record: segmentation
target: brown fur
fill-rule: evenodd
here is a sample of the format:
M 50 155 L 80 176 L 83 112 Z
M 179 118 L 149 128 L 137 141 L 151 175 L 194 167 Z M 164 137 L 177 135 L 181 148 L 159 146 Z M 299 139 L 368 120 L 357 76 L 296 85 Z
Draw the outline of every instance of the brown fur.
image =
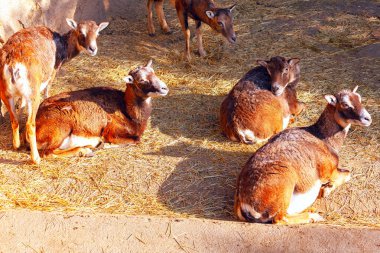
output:
M 369 126 L 371 122 L 370 116 L 360 103 L 360 96 L 356 93 L 348 91 L 342 91 L 335 96 L 335 102 L 330 101 L 326 108 L 316 123 L 308 127 L 287 129 L 273 137 L 251 157 L 243 168 L 238 178 L 235 200 L 235 212 L 239 219 L 254 222 L 297 223 L 313 222 L 316 215 L 305 211 L 293 214 L 287 214 L 292 194 L 307 193 L 320 179 L 321 185 L 321 192 L 320 197 L 326 195 L 338 186 L 349 180 L 350 174 L 348 170 L 338 169 L 338 153 L 346 136 L 350 124 L 358 124 Z M 344 96 L 349 96 L 353 108 L 342 108 Z
M 15 113 L 15 99 L 20 96 L 26 103 L 28 107 L 28 117 L 26 125 L 26 135 L 30 144 L 32 161 L 39 164 L 40 158 L 37 150 L 35 132 L 35 119 L 40 100 L 41 84 L 45 83 L 44 93 L 46 98 L 48 96 L 49 84 L 54 78 L 57 71 L 63 63 L 78 55 L 80 51 L 86 50 L 96 55 L 96 39 L 98 31 L 106 27 L 109 23 L 104 23 L 99 26 L 93 21 L 87 21 L 81 22 L 77 25 L 72 19 L 69 23 L 78 27 L 61 36 L 46 27 L 32 27 L 23 29 L 11 36 L 3 47 L 0 53 L 0 91 L 1 99 L 4 103 L 9 113 L 12 125 L 13 133 L 13 146 L 16 150 L 20 146 L 19 129 L 19 125 L 17 117 Z M 20 84 L 23 88 L 19 88 Z M 83 33 L 85 30 L 86 36 Z M 26 72 L 23 69 L 25 66 Z
M 304 109 L 304 104 L 297 100 L 296 87 L 300 76 L 298 62 L 298 58 L 296 65 L 291 66 L 288 62 L 294 61 L 291 59 L 287 60 L 282 57 L 273 57 L 270 61 L 265 62 L 265 66 L 259 66 L 249 71 L 233 88 L 222 103 L 220 111 L 221 128 L 226 137 L 234 141 L 240 141 L 246 143 L 253 143 L 259 140 L 264 140 L 281 131 L 284 129 L 283 119 L 292 115 L 297 115 Z M 271 92 L 273 85 L 279 83 L 277 78 L 274 82 L 272 78 L 282 74 L 284 68 L 289 68 L 287 75 L 281 75 L 287 77 L 280 81 L 285 90 L 280 95 L 276 96 Z M 238 132 L 243 130 L 250 130 L 254 135 L 254 139 L 250 136 Z
M 236 43 L 236 36 L 233 27 L 233 20 L 231 12 L 235 5 L 228 8 L 217 8 L 213 0 L 170 0 L 175 6 L 177 13 L 185 38 L 185 55 L 188 61 L 191 59 L 190 52 L 190 33 L 188 21 L 188 16 L 196 21 L 196 32 L 198 44 L 198 51 L 201 56 L 205 56 L 206 52 L 203 47 L 201 27 L 202 23 L 208 24 L 211 28 L 224 36 L 231 43 Z M 152 10 L 153 2 L 155 2 L 156 10 L 161 27 L 165 33 L 170 33 L 170 30 L 165 19 L 163 8 L 163 0 L 148 0 L 147 4 L 148 16 L 148 31 L 151 36 L 155 34 L 152 15 L 153 17 Z
M 152 108 L 150 100 L 150 96 L 157 95 L 166 95 L 168 90 L 165 84 L 156 77 L 149 63 L 146 67 L 140 67 L 130 72 L 131 81 L 128 81 L 125 92 L 106 87 L 93 88 L 60 94 L 49 98 L 42 103 L 39 108 L 36 121 L 37 127 L 37 141 L 38 147 L 43 155 L 55 154 L 60 155 L 76 155 L 84 150 L 79 148 L 95 148 L 96 146 L 89 147 L 83 146 L 75 146 L 62 150 L 60 148 L 64 140 L 73 135 L 83 137 L 99 137 L 99 144 L 102 140 L 107 143 L 120 144 L 138 143 L 146 127 Z

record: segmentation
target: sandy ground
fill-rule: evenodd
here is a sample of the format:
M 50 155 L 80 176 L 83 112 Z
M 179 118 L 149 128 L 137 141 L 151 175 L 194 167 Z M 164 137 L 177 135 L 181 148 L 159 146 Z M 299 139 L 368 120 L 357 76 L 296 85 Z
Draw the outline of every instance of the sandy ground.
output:
M 200 219 L 175 219 L 159 217 L 132 217 L 117 215 L 72 215 L 51 213 L 20 211 L 10 211 L 8 212 L 0 212 L 0 252 L 158 252 L 297 252 L 343 252 L 347 253 L 368 252 L 378 252 L 380 248 L 380 230 L 361 228 L 342 228 L 334 226 L 319 225 L 297 226 L 282 226 L 255 224 L 248 224 L 237 222 L 215 221 Z

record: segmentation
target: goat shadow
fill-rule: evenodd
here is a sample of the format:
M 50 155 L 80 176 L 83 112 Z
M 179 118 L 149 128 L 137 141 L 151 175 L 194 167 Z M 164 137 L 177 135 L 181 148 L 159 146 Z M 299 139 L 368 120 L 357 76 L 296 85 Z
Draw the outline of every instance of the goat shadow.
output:
M 158 191 L 158 200 L 175 212 L 193 215 L 197 217 L 204 218 L 231 220 L 233 219 L 233 205 L 237 176 L 244 164 L 253 153 L 247 152 L 239 152 L 215 150 L 204 148 L 182 142 L 175 145 L 165 147 L 156 153 L 150 153 L 153 155 L 179 157 L 185 158 L 180 161 L 172 173 L 161 185 Z
M 157 99 L 154 102 L 154 110 L 152 114 L 151 121 L 152 127 L 156 127 L 164 134 L 175 137 L 184 137 L 196 140 L 208 139 L 212 141 L 223 142 L 228 140 L 221 134 L 219 119 L 219 113 L 221 104 L 225 96 L 218 96 L 198 94 L 177 94 L 171 95 L 169 91 L 169 96 Z

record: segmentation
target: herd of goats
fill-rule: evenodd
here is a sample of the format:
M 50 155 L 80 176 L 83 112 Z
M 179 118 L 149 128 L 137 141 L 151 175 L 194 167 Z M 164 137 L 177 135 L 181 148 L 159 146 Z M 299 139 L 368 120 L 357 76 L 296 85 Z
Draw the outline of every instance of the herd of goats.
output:
M 342 90 L 333 95 L 326 95 L 327 105 L 315 124 L 309 126 L 286 129 L 290 120 L 306 108 L 297 98 L 296 88 L 300 78 L 299 59 L 276 56 L 268 60 L 257 60 L 258 66 L 250 70 L 232 89 L 223 101 L 220 111 L 220 123 L 223 134 L 230 140 L 249 144 L 266 141 L 264 145 L 253 154 L 242 169 L 237 181 L 234 210 L 237 217 L 241 220 L 250 222 L 294 224 L 320 221 L 324 219 L 310 207 L 317 198 L 325 197 L 337 187 L 350 179 L 350 171 L 338 167 L 338 154 L 352 124 L 366 126 L 371 124 L 371 117 L 361 103 L 361 97 L 357 91 L 357 87 L 352 90 Z M 9 114 L 13 135 L 13 147 L 17 150 L 20 146 L 19 122 L 15 104 L 20 100 L 27 109 L 27 118 L 24 139 L 29 143 L 32 161 L 38 165 L 41 156 L 91 156 L 94 149 L 102 145 L 122 145 L 140 142 L 152 110 L 151 97 L 168 95 L 168 86 L 155 75 L 151 61 L 130 71 L 125 79 L 126 89 L 122 91 L 108 87 L 99 87 L 63 93 L 49 97 L 49 85 L 62 65 L 84 51 L 95 57 L 98 49 L 96 40 L 100 32 L 108 26 L 108 22 L 97 24 L 93 21 L 76 22 L 67 18 L 70 31 L 62 35 L 43 26 L 25 28 L 11 35 L 0 50 L 0 96 Z M 206 54 L 202 44 L 201 26 L 204 22 L 232 43 L 236 42 L 232 13 L 234 5 L 228 8 L 218 8 L 212 0 L 174 0 L 174 4 L 184 33 L 186 45 L 185 58 L 190 61 L 190 32 L 188 24 L 188 17 L 195 19 L 199 56 Z M 152 7 L 154 4 L 162 30 L 166 33 L 170 33 L 163 11 L 163 0 L 148 0 L 148 33 L 153 36 L 155 32 L 152 17 Z

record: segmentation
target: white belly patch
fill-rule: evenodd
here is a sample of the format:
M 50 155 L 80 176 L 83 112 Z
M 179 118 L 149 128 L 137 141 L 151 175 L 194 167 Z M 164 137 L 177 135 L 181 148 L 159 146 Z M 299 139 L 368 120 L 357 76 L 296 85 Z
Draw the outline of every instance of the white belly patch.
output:
M 320 191 L 321 185 L 322 185 L 320 180 L 318 180 L 312 188 L 308 191 L 304 193 L 293 193 L 290 202 L 287 212 L 289 214 L 295 214 L 300 213 L 309 207 L 314 203 L 317 198 Z
M 245 130 L 238 130 L 238 133 L 242 141 L 246 143 L 253 142 L 251 143 L 255 142 L 256 139 L 254 134 L 251 130 L 247 129 Z
M 286 129 L 289 123 L 290 119 L 290 115 L 288 115 L 288 116 L 283 118 L 283 130 Z
M 95 148 L 99 145 L 100 141 L 101 141 L 99 137 L 85 137 L 73 135 L 71 135 L 64 139 L 64 140 L 59 148 L 59 149 L 64 150 L 79 147 L 91 146 L 91 147 Z

